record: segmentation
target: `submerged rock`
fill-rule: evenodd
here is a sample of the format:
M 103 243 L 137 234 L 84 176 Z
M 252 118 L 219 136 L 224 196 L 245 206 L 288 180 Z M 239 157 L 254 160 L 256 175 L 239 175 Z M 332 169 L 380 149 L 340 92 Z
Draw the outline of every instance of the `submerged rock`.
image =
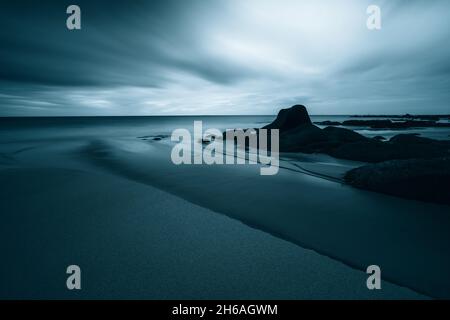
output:
M 313 123 L 318 125 L 333 126 L 340 126 L 342 125 L 341 122 L 336 121 L 332 121 L 326 120 L 328 121 L 315 122 Z
M 389 120 L 348 120 L 343 122 L 342 125 L 346 126 L 369 127 L 373 129 L 400 129 L 417 128 L 432 127 L 430 128 L 437 127 L 437 128 L 444 127 L 450 127 L 450 123 L 441 123 L 434 120 L 412 120 L 398 121 L 394 121 L 387 119 Z

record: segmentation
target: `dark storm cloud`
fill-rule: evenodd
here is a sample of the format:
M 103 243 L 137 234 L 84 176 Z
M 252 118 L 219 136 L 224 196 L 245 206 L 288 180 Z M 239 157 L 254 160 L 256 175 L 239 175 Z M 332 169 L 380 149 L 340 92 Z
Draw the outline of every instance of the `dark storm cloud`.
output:
M 72 3 L 67 1 L 37 2 L 19 0 L 10 2 L 0 10 L 2 49 L 0 55 L 0 80 L 51 85 L 74 86 L 130 85 L 156 87 L 167 80 L 165 75 L 167 71 L 176 70 L 192 73 L 211 81 L 221 83 L 230 83 L 246 75 L 243 68 L 211 57 L 204 57 L 197 49 L 197 39 L 190 37 L 193 21 L 190 13 L 207 8 L 214 11 L 214 6 L 203 1 L 76 1 L 82 12 L 82 31 L 67 31 L 65 24 L 67 6 Z

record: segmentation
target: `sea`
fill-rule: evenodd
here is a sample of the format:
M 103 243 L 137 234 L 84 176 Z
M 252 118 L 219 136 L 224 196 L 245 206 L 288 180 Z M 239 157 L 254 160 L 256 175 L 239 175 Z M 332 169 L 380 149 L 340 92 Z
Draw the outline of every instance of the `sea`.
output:
M 272 122 L 276 116 L 272 115 L 241 115 L 237 116 L 118 116 L 96 117 L 0 117 L 0 142 L 5 143 L 21 140 L 28 140 L 71 137 L 79 138 L 84 136 L 89 137 L 131 137 L 154 136 L 160 135 L 165 136 L 169 135 L 176 129 L 182 128 L 193 130 L 194 121 L 202 121 L 203 130 L 214 128 L 221 130 L 237 128 L 260 128 Z M 413 128 L 397 130 L 387 129 L 377 130 L 364 127 L 347 127 L 367 137 L 383 136 L 388 139 L 398 134 L 415 134 L 425 137 L 442 140 L 450 140 L 450 128 Z M 313 122 L 332 121 L 342 122 L 346 120 L 355 119 L 350 116 L 340 115 L 314 115 L 310 117 Z

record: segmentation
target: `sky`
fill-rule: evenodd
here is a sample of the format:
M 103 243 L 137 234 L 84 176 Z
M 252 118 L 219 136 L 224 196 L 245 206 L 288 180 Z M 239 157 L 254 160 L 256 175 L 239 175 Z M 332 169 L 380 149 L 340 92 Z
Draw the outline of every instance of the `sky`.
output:
M 72 0 L 49 1 L 1 0 L 0 5 L 0 116 L 185 115 L 276 114 L 278 110 L 296 104 L 306 105 L 310 113 L 315 115 L 370 114 L 450 114 L 450 0 L 388 0 L 236 0 L 90 1 Z M 67 8 L 72 3 L 81 8 L 81 30 L 70 30 L 66 28 Z M 381 30 L 369 30 L 366 25 L 368 6 L 374 4 L 381 8 Z

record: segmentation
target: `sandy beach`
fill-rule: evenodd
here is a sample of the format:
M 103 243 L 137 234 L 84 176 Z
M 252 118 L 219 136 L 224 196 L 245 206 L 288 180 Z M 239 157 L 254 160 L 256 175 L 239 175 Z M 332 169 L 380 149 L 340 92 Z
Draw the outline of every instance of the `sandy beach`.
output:
M 40 138 L 21 134 L 19 139 L 1 143 L 0 180 L 3 187 L 1 206 L 2 218 L 1 230 L 3 255 L 0 297 L 5 298 L 138 298 L 161 299 L 321 299 L 436 298 L 449 296 L 450 280 L 446 273 L 450 265 L 448 227 L 450 223 L 449 206 L 411 201 L 359 190 L 343 185 L 340 179 L 345 172 L 360 164 L 321 155 L 282 155 L 279 174 L 270 178 L 258 175 L 260 165 L 224 166 L 174 166 L 170 160 L 171 143 L 168 139 L 144 141 L 134 135 L 113 138 L 71 135 Z M 83 271 L 83 290 L 77 293 L 65 289 L 65 266 L 78 263 Z M 381 265 L 384 288 L 380 291 L 367 290 L 365 268 L 372 264 Z
M 10 186 L 6 201 L 2 201 L 2 245 L 1 299 L 65 298 L 90 299 L 118 298 L 123 299 L 317 299 L 336 298 L 342 299 L 361 298 L 425 298 L 412 291 L 383 281 L 383 292 L 370 292 L 365 286 L 366 275 L 339 262 L 247 226 L 235 220 L 193 204 L 149 186 L 105 175 L 65 169 L 8 169 L 1 172 L 0 181 Z M 68 291 L 65 287 L 65 266 L 75 263 L 81 266 L 82 272 L 82 290 L 78 292 Z M 17 199 L 17 194 L 30 194 L 25 202 Z M 50 194 L 53 199 L 42 200 Z

